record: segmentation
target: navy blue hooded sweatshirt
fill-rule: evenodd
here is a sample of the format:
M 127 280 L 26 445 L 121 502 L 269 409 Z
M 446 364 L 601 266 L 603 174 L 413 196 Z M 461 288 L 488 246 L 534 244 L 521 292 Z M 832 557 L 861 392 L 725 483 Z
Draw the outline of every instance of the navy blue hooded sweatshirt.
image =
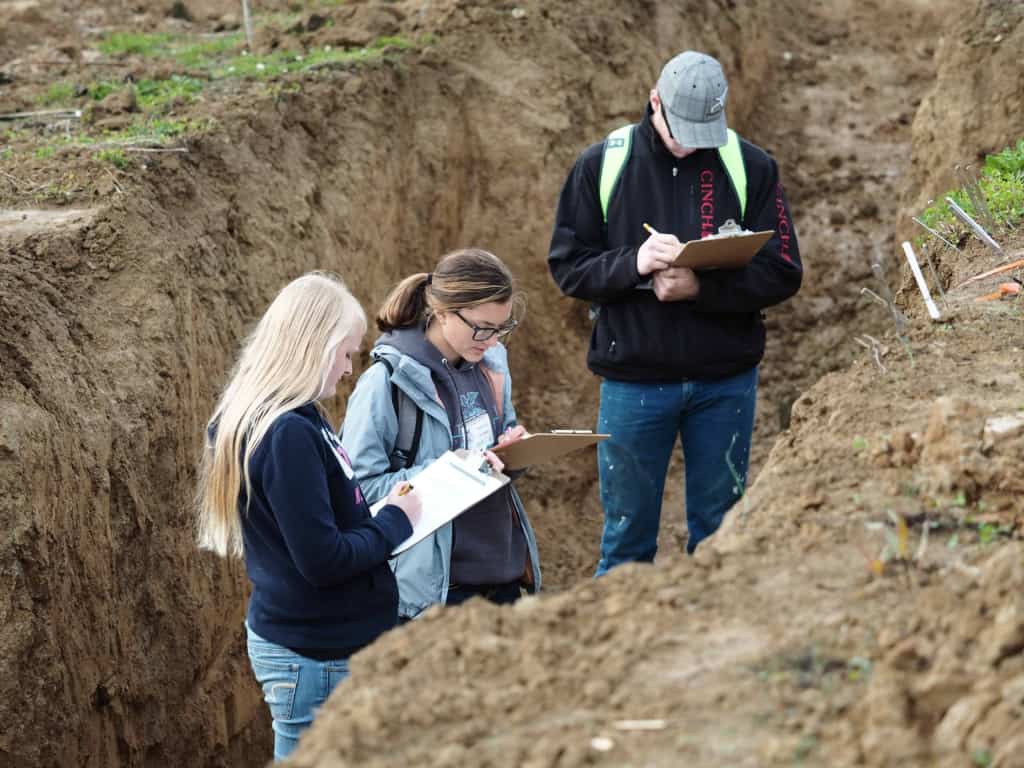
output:
M 411 535 L 412 527 L 400 508 L 388 504 L 373 518 L 333 430 L 313 402 L 277 417 L 249 460 L 252 495 L 247 509 L 244 488 L 240 500 L 246 566 L 253 588 L 246 621 L 259 636 L 309 657 L 323 659 L 346 658 L 396 624 L 398 597 L 396 581 L 387 561 L 391 550 Z

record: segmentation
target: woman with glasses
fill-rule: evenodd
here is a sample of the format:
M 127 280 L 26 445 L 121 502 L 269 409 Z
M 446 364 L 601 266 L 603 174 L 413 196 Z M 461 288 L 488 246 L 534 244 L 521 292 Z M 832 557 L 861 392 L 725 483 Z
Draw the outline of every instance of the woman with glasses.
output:
M 375 320 L 382 334 L 371 353 L 376 362 L 361 376 L 348 403 L 342 443 L 353 457 L 355 474 L 371 502 L 384 497 L 396 482 L 410 480 L 449 449 L 479 450 L 496 470 L 504 468 L 490 448 L 520 439 L 528 433 L 517 421 L 512 401 L 507 352 L 501 341 L 515 329 L 523 300 L 506 265 L 493 254 L 479 249 L 462 249 L 443 256 L 432 273 L 417 273 L 402 280 L 386 299 Z M 477 595 L 499 604 L 515 602 L 524 587 L 533 592 L 541 586 L 536 540 L 518 495 L 510 483 L 392 561 L 399 586 L 399 618 L 412 619 L 434 603 L 455 605 Z M 422 413 L 417 430 L 404 429 L 399 415 L 404 397 Z

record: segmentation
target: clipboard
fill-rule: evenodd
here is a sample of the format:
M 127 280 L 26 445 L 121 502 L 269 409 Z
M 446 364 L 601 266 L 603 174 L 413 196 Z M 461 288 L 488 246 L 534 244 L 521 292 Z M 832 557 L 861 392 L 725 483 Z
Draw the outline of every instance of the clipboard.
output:
M 447 523 L 509 483 L 509 478 L 500 472 L 480 472 L 482 458 L 479 452 L 459 451 L 447 451 L 409 481 L 421 499 L 422 513 L 419 522 L 414 526 L 412 535 L 396 547 L 391 553 L 393 557 L 407 550 Z M 373 517 L 387 504 L 386 496 L 371 506 L 370 511 Z
M 774 229 L 746 234 L 732 235 L 718 237 L 714 236 L 702 239 L 688 241 L 683 244 L 672 265 L 693 269 L 736 269 L 749 264 L 753 257 L 774 234 Z
M 609 438 L 610 434 L 596 434 L 588 430 L 554 430 L 547 433 L 537 433 L 504 446 L 498 446 L 491 449 L 505 463 L 506 469 L 516 470 L 548 461 L 571 452 L 600 442 Z

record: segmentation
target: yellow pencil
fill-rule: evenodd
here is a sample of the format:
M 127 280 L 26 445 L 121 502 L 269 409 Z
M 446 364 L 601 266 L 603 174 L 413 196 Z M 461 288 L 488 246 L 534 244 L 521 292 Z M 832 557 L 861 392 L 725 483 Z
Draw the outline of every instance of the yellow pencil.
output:
M 413 490 L 413 486 L 411 483 L 407 483 L 398 491 L 398 496 L 402 496 L 406 495 Z

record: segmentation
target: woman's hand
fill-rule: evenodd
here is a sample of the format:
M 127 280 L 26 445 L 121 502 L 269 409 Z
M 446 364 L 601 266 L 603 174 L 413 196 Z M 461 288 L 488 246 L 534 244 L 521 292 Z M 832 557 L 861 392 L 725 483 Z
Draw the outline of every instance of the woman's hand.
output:
M 497 446 L 505 446 L 519 441 L 530 436 L 529 432 L 521 424 L 507 429 L 498 437 Z
M 496 454 L 489 450 L 485 450 L 483 454 L 485 461 L 490 465 L 492 470 L 496 472 L 501 472 L 504 468 L 504 463 Z
M 422 514 L 422 501 L 410 482 L 402 481 L 393 487 L 387 498 L 387 503 L 396 506 L 402 510 L 413 527 L 419 522 Z

